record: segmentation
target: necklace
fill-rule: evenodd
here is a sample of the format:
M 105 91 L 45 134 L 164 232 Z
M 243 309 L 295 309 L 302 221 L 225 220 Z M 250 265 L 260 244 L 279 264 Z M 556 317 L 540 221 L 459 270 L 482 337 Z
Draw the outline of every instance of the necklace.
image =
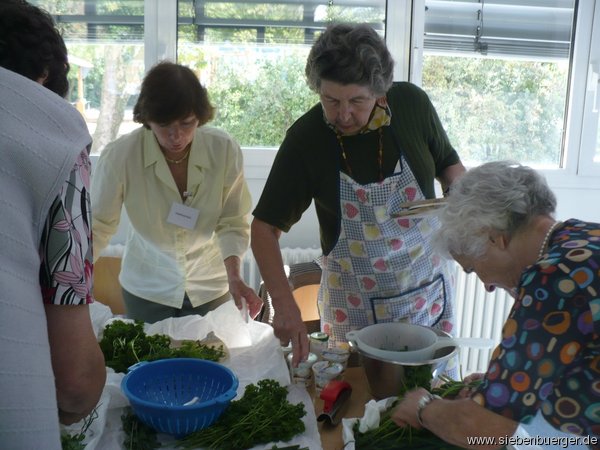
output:
M 189 155 L 191 150 L 191 146 L 190 146 L 185 154 L 179 159 L 175 160 L 167 158 L 166 154 L 165 156 L 164 154 L 165 160 L 169 163 L 174 164 L 178 164 L 182 163 L 185 159 L 187 159 Z
M 540 260 L 543 256 L 547 246 L 548 246 L 549 241 L 550 237 L 553 232 L 561 223 L 560 221 L 556 221 L 551 225 L 546 233 L 538 254 L 538 260 Z
M 378 162 L 379 172 L 379 181 L 382 181 L 384 179 L 383 174 L 383 131 L 381 126 L 378 130 L 379 134 Z M 342 137 L 339 133 L 336 132 L 336 137 L 339 143 L 341 149 L 342 155 L 348 174 L 353 177 L 352 171 L 348 161 L 343 142 Z

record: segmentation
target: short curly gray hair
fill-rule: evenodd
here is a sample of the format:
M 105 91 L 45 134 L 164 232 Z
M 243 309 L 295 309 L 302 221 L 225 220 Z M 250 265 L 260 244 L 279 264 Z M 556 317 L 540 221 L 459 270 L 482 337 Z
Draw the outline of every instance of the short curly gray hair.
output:
M 447 198 L 447 204 L 440 213 L 441 226 L 434 236 L 434 246 L 444 254 L 477 258 L 485 253 L 489 240 L 489 232 L 496 231 L 504 233 L 510 237 L 527 226 L 535 216 L 544 215 L 553 216 L 556 208 L 556 199 L 543 176 L 531 168 L 512 161 L 498 161 L 484 164 L 470 170 L 453 183 L 450 194 Z
M 355 84 L 368 87 L 377 96 L 383 96 L 392 85 L 394 61 L 384 41 L 371 26 L 364 24 L 335 24 L 329 26 L 318 38 L 312 47 L 306 63 L 305 72 L 310 89 L 319 94 L 322 79 L 343 84 Z

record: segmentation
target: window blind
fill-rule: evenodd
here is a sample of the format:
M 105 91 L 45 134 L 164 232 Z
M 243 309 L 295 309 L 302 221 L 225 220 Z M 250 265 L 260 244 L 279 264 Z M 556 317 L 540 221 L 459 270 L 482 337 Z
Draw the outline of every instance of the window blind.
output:
M 425 26 L 424 47 L 425 51 L 462 54 L 466 53 L 539 59 L 557 59 L 568 58 L 577 0 L 425 0 Z

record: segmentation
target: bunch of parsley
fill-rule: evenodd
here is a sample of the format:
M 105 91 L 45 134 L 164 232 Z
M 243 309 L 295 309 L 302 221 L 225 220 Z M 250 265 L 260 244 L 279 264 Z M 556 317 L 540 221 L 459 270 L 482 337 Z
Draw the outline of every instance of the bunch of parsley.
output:
M 178 446 L 188 449 L 203 448 L 209 450 L 241 450 L 251 448 L 259 444 L 280 441 L 288 441 L 305 430 L 305 425 L 301 419 L 306 413 L 303 403 L 290 404 L 287 399 L 287 388 L 280 385 L 277 381 L 269 379 L 262 379 L 256 385 L 252 384 L 247 386 L 243 397 L 231 403 L 220 418 L 210 427 L 193 433 L 179 440 Z
M 147 335 L 144 331 L 144 325 L 143 321 L 127 322 L 116 320 L 107 325 L 104 330 L 102 339 L 99 344 L 105 358 L 106 366 L 113 368 L 117 372 L 127 372 L 129 367 L 141 361 L 150 361 L 169 358 L 196 358 L 214 361 L 218 361 L 226 355 L 222 346 L 215 348 L 205 345 L 197 341 L 184 340 L 179 348 L 171 348 L 171 340 L 168 336 L 159 334 L 153 335 Z
M 355 449 L 360 450 L 389 450 L 414 448 L 436 450 L 453 450 L 462 448 L 447 443 L 427 429 L 415 429 L 409 426 L 399 427 L 394 423 L 391 417 L 395 402 L 392 408 L 383 413 L 378 427 L 363 433 L 359 432 L 358 423 L 353 427 L 355 442 Z M 442 376 L 439 377 L 443 384 L 438 387 L 431 389 L 432 374 L 430 365 L 409 367 L 405 374 L 405 382 L 398 398 L 399 399 L 409 390 L 419 387 L 427 389 L 444 398 L 453 398 L 464 388 L 470 388 L 476 385 L 481 381 L 475 381 L 469 384 Z

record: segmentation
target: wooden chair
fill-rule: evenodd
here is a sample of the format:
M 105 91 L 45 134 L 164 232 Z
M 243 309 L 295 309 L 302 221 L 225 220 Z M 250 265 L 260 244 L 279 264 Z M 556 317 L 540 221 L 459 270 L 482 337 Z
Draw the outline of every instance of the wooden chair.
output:
M 93 280 L 94 284 L 93 289 L 93 293 L 95 300 L 110 307 L 111 311 L 115 315 L 125 314 L 125 309 L 123 301 L 121 287 L 118 278 L 121 267 L 121 258 L 115 257 L 100 257 L 94 264 Z
M 290 265 L 288 280 L 292 289 L 293 294 L 309 333 L 320 331 L 320 318 L 317 305 L 317 300 L 318 292 L 321 281 L 321 267 L 314 261 L 312 262 L 298 263 Z M 258 292 L 264 303 L 263 310 L 261 311 L 260 320 L 266 323 L 272 324 L 274 315 L 274 311 L 271 299 L 263 282 Z

